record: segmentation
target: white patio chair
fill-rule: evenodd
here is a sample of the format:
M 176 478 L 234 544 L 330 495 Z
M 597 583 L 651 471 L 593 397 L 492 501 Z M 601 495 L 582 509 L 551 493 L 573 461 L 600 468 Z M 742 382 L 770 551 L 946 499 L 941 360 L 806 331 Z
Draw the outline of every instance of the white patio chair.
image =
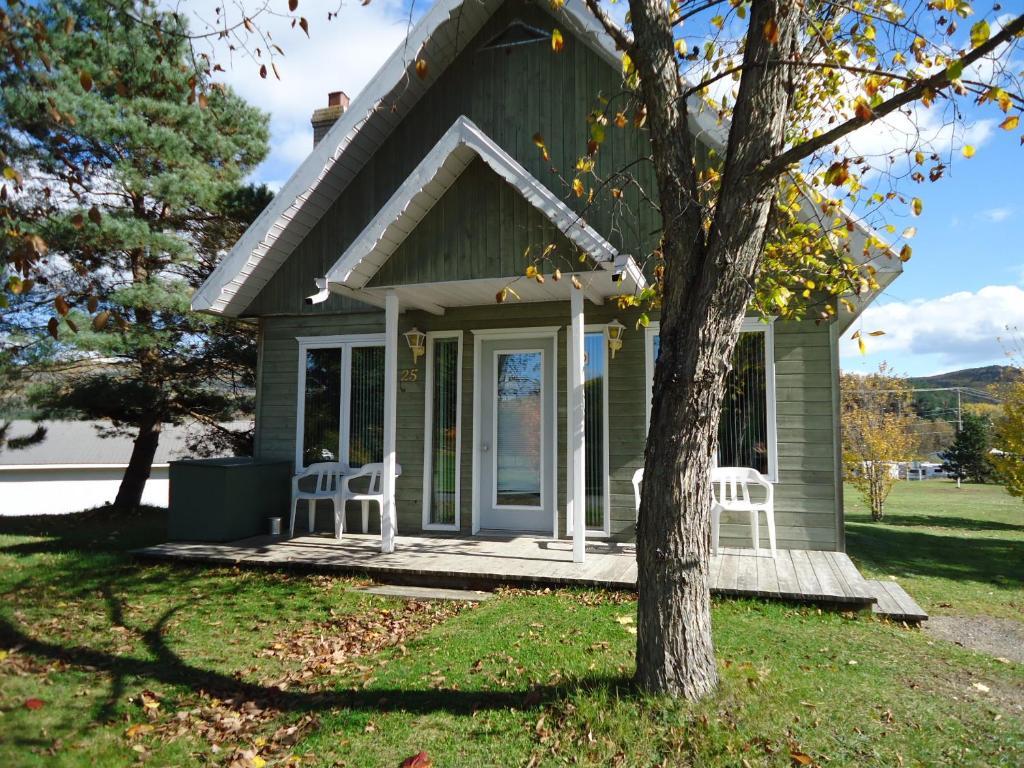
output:
M 289 536 L 293 538 L 297 508 L 299 500 L 307 500 L 308 514 L 308 529 L 311 534 L 314 529 L 316 504 L 319 499 L 331 500 L 336 515 L 338 508 L 337 498 L 341 487 L 341 477 L 351 470 L 346 466 L 336 462 L 318 462 L 301 469 L 292 479 L 291 508 L 289 531 Z M 302 490 L 301 483 L 308 478 L 315 478 L 312 490 Z
M 371 502 L 376 502 L 378 506 L 378 512 L 382 517 L 384 496 L 382 487 L 383 463 L 379 462 L 366 464 L 356 470 L 351 470 L 342 478 L 338 498 L 340 503 L 335 507 L 335 536 L 340 539 L 344 530 L 344 520 L 347 501 L 360 501 L 362 505 L 362 533 L 368 532 L 369 515 L 369 506 Z M 351 480 L 369 477 L 366 490 L 353 490 L 350 485 Z M 402 474 L 401 464 L 396 464 L 396 478 Z
M 768 528 L 771 557 L 776 558 L 776 542 L 773 499 L 774 487 L 757 469 L 742 467 L 719 467 L 711 470 L 712 488 L 712 552 L 717 555 L 721 512 L 746 512 L 750 514 L 753 547 L 755 552 L 759 552 L 759 513 L 764 512 Z M 761 502 L 753 502 L 750 493 L 750 485 L 761 486 L 765 492 L 765 500 Z
M 634 521 L 638 523 L 641 500 L 642 485 L 644 473 L 644 468 L 640 468 L 635 471 L 632 478 L 632 483 L 634 491 L 635 509 L 636 516 Z

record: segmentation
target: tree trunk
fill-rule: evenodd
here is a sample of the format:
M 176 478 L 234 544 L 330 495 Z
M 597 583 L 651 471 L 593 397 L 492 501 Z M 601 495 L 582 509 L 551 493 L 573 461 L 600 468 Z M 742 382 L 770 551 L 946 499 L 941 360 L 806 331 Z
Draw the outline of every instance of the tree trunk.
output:
M 636 46 L 632 53 L 640 73 L 642 94 L 647 106 L 662 215 L 665 264 L 659 355 L 655 370 L 651 423 L 645 457 L 645 478 L 638 530 L 638 603 L 637 683 L 646 690 L 698 700 L 718 684 L 711 630 L 708 570 L 710 542 L 710 474 L 729 363 L 760 266 L 766 227 L 777 183 L 759 177 L 760 163 L 781 151 L 784 141 L 784 123 L 792 90 L 788 68 L 771 61 L 796 49 L 797 12 L 790 0 L 753 0 L 740 86 L 716 210 L 707 236 L 692 170 L 693 146 L 687 130 L 683 91 L 672 52 L 672 26 L 661 0 L 630 0 Z M 760 33 L 770 19 L 776 19 L 780 36 L 774 44 Z
M 158 445 L 162 424 L 158 419 L 146 418 L 140 422 L 138 433 L 133 445 L 132 455 L 121 482 L 114 504 L 118 508 L 124 510 L 133 510 L 140 507 L 146 483 L 150 476 L 153 462 Z

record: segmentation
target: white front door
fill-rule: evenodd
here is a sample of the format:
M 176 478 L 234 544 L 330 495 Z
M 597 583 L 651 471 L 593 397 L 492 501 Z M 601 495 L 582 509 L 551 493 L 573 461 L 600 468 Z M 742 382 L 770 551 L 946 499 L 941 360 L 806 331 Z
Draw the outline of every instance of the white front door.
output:
M 555 346 L 553 337 L 519 337 L 504 339 L 483 339 L 476 362 L 479 366 L 478 408 L 477 480 L 478 528 L 484 531 L 519 531 L 551 534 L 553 527 L 555 492 L 555 457 L 552 443 L 555 429 Z

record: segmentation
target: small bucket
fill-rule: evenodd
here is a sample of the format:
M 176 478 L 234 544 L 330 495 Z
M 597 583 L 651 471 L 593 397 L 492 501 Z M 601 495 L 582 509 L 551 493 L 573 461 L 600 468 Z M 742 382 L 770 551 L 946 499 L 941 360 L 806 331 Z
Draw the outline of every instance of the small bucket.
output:
M 270 517 L 268 520 L 270 536 L 278 537 L 281 536 L 282 522 L 282 517 Z

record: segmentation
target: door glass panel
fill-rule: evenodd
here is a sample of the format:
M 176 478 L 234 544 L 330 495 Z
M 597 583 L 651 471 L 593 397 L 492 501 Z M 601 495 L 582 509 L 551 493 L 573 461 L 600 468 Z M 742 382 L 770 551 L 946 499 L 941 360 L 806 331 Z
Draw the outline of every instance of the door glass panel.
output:
M 432 377 L 433 383 L 431 432 L 429 438 L 430 442 L 432 475 L 431 479 L 430 522 L 436 524 L 454 524 L 458 457 L 456 453 L 458 386 L 458 338 L 440 338 L 434 340 Z
M 381 462 L 383 457 L 384 405 L 384 348 L 380 346 L 366 347 L 353 347 L 351 358 L 351 378 L 349 444 L 349 465 L 358 468 L 367 463 Z
M 306 353 L 302 457 L 303 467 L 313 463 L 338 461 L 340 442 L 340 414 L 341 372 L 342 350 L 338 348 L 310 349 Z
M 585 505 L 586 524 L 588 528 L 603 529 L 605 508 L 604 421 L 605 352 L 606 346 L 603 332 L 586 333 L 584 341 L 585 355 L 584 378 L 585 408 Z
M 496 360 L 495 402 L 496 414 L 495 480 L 496 504 L 500 506 L 540 507 L 541 502 L 542 440 L 542 389 L 543 353 L 539 351 L 499 353 Z

